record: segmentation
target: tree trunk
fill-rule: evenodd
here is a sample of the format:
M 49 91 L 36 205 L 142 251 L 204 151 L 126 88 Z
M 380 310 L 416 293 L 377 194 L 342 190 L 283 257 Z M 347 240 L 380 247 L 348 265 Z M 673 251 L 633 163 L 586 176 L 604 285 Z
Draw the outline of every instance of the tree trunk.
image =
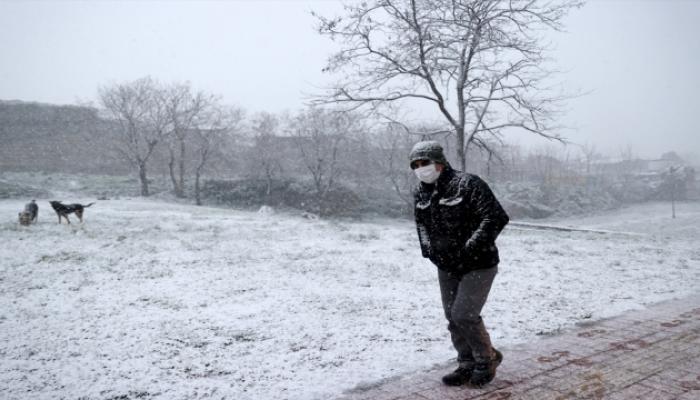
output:
M 491 174 L 492 152 L 491 154 L 489 151 L 487 162 L 487 169 L 486 176 L 490 178 Z
M 266 183 L 266 205 L 269 201 L 269 198 L 271 194 L 271 193 L 273 174 L 272 166 L 270 165 L 270 161 L 265 161 L 264 164 Z
M 317 210 L 319 217 L 323 217 L 322 218 L 326 216 L 326 211 L 324 195 L 317 193 L 316 199 L 317 205 Z
M 462 172 L 466 171 L 466 154 L 465 141 L 465 137 L 464 127 L 462 127 L 457 129 L 456 133 L 457 141 L 457 150 L 458 160 L 460 164 Z
M 270 203 L 270 199 L 272 186 L 272 178 L 268 175 L 266 180 L 267 180 L 266 194 L 266 198 L 265 202 L 268 203 Z M 270 205 L 272 204 L 267 204 Z
M 178 188 L 179 186 L 179 192 L 176 192 L 177 197 L 184 198 L 185 196 L 184 190 L 185 186 L 185 177 L 184 179 L 185 171 L 185 155 L 186 151 L 185 147 L 186 147 L 185 143 L 184 138 L 180 138 L 180 146 L 179 173 L 179 183 Z
M 139 166 L 139 178 L 141 186 L 141 196 L 145 197 L 149 196 L 149 192 L 147 176 L 146 165 L 145 163 L 140 163 Z
M 472 142 L 469 140 L 465 141 L 463 140 L 461 145 L 462 153 L 460 156 L 460 162 L 462 163 L 461 168 L 462 166 L 462 171 L 466 172 L 467 168 L 467 160 L 469 149 L 470 146 Z
M 181 189 L 178 184 L 178 180 L 176 179 L 175 170 L 175 158 L 172 149 L 170 149 L 170 156 L 168 164 L 170 178 L 173 186 L 173 190 L 176 196 L 177 197 L 181 197 L 180 195 Z
M 196 205 L 200 206 L 202 205 L 200 193 L 200 169 L 197 169 L 195 173 L 195 195 Z

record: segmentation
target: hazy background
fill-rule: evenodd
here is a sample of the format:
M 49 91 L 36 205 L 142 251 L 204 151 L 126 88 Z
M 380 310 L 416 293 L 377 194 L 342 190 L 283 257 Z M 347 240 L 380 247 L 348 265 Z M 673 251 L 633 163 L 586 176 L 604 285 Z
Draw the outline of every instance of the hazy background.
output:
M 188 80 L 197 88 L 224 95 L 225 102 L 238 105 L 252 112 L 295 110 L 303 105 L 305 94 L 312 93 L 331 78 L 321 72 L 327 56 L 336 49 L 332 42 L 316 34 L 311 9 L 327 16 L 342 9 L 339 1 L 293 1 L 148 2 L 0 1 L 0 98 L 63 104 L 95 101 L 97 86 L 150 75 L 164 81 Z M 664 151 L 675 150 L 681 155 L 700 151 L 700 134 L 695 125 L 695 115 L 700 108 L 696 94 L 700 88 L 700 52 L 699 29 L 695 24 L 700 18 L 700 1 L 592 1 L 569 16 L 566 23 L 568 33 L 552 35 L 553 55 L 564 74 L 559 77 L 568 91 L 588 93 L 569 102 L 569 111 L 563 122 L 574 129 L 562 133 L 576 143 L 595 143 L 599 150 L 613 155 L 630 146 L 641 157 L 657 157 Z M 524 135 L 511 139 L 523 145 L 541 144 L 541 139 Z

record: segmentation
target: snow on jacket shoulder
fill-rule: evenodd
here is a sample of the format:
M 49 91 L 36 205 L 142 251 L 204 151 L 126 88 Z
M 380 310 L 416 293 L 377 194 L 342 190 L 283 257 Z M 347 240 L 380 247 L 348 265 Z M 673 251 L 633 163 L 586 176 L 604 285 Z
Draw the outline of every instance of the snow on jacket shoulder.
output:
M 422 254 L 443 270 L 454 272 L 467 272 L 471 270 L 489 268 L 499 263 L 499 257 L 495 241 L 500 232 L 510 219 L 487 184 L 479 176 L 454 170 L 448 166 L 441 174 L 437 182 L 430 185 L 421 183 L 414 193 L 415 206 L 414 213 Z

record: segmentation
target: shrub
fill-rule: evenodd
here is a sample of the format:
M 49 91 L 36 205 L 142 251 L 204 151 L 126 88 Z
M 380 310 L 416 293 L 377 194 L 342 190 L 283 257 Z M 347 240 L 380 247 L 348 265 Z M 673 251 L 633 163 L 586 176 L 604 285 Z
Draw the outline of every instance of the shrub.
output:
M 202 190 L 203 197 L 220 204 L 250 208 L 264 205 L 276 207 L 287 207 L 314 213 L 324 216 L 355 216 L 360 210 L 362 201 L 352 190 L 342 186 L 337 187 L 326 193 L 324 200 L 320 202 L 314 189 L 310 183 L 289 179 L 278 179 L 272 180 L 268 191 L 268 184 L 266 180 L 248 178 L 236 180 L 205 180 Z
M 45 198 L 49 196 L 49 194 L 46 190 L 4 181 L 0 181 L 0 199 L 22 199 L 41 198 Z

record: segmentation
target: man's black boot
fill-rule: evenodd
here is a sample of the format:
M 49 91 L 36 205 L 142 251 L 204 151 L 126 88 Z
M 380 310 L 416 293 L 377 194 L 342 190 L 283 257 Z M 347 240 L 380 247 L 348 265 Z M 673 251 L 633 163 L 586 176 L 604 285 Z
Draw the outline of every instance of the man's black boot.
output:
M 503 359 L 503 355 L 498 350 L 494 349 L 494 358 L 488 361 L 483 361 L 477 360 L 475 363 L 474 368 L 471 374 L 470 384 L 477 387 L 480 387 L 490 382 L 495 378 L 496 372 L 496 368 L 499 366 Z
M 442 377 L 442 381 L 445 385 L 452 386 L 460 386 L 469 383 L 472 375 L 472 371 L 474 367 L 474 362 L 473 361 L 469 362 L 461 362 L 458 368 L 454 371 Z

